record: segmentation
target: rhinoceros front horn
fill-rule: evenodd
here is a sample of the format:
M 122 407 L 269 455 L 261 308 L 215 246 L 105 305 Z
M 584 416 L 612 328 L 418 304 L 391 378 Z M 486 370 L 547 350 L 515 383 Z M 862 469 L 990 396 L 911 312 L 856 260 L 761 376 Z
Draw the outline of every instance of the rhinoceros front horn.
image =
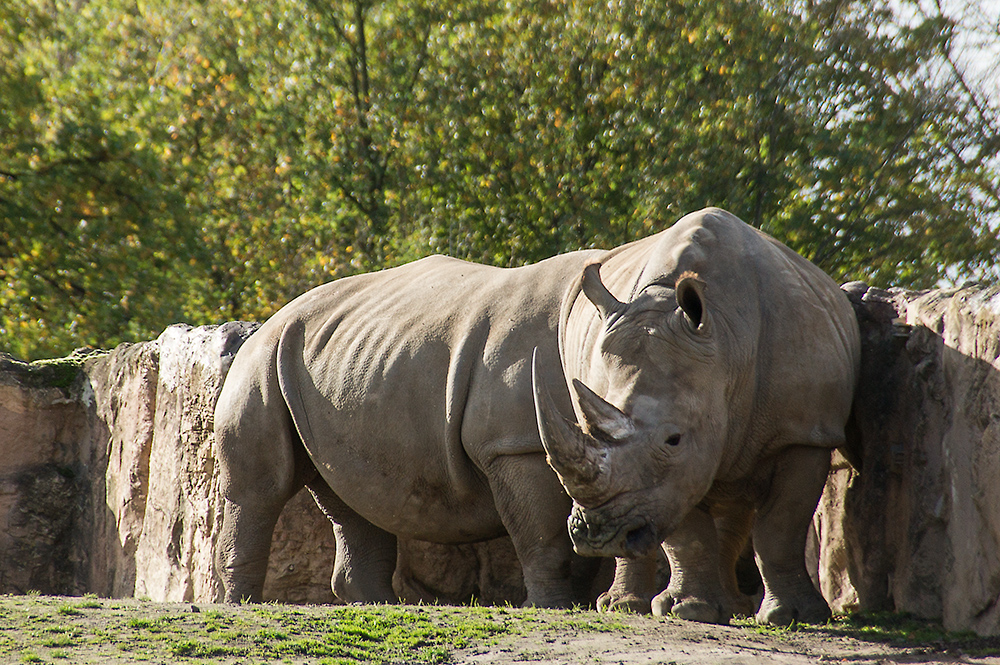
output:
M 603 320 L 607 321 L 622 312 L 626 305 L 619 301 L 604 284 L 600 276 L 601 263 L 591 263 L 584 268 L 582 283 L 582 289 L 585 295 L 597 308 Z
M 559 413 L 539 371 L 536 348 L 532 360 L 532 384 L 537 422 L 541 439 L 549 465 L 555 470 L 567 492 L 575 499 L 582 502 L 601 494 L 606 483 L 603 467 L 604 449 L 601 443 L 581 430 L 577 423 L 568 420 Z

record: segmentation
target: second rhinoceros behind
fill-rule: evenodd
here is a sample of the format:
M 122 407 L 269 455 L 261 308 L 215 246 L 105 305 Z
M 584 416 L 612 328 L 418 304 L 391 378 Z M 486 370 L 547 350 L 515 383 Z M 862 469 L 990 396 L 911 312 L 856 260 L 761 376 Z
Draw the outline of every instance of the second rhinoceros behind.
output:
M 602 604 L 648 607 L 657 546 L 662 543 L 671 565 L 671 585 L 653 601 L 653 610 L 709 622 L 725 622 L 739 602 L 733 569 L 752 526 L 753 545 L 766 592 L 757 619 L 778 624 L 825 621 L 830 611 L 807 574 L 803 556 L 808 527 L 827 476 L 831 450 L 844 444 L 861 351 L 857 323 L 844 292 L 812 263 L 722 210 L 711 209 L 687 216 L 661 234 L 618 248 L 590 266 L 563 303 L 559 333 L 560 359 L 573 395 L 574 414 L 566 418 L 548 395 L 546 371 L 535 375 L 536 412 L 548 459 L 574 501 L 568 527 L 578 553 L 619 557 L 615 582 Z M 547 363 L 540 348 L 536 362 Z

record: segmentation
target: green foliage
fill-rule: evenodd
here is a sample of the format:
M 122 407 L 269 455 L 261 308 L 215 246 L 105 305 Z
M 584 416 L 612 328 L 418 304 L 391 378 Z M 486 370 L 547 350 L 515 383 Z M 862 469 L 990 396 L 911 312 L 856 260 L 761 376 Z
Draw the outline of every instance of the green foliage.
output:
M 865 279 L 876 285 L 931 286 L 947 276 L 983 276 L 998 262 L 996 156 L 1000 151 L 995 108 L 947 70 L 955 23 L 935 14 L 902 21 L 887 2 L 762 0 L 608 2 L 604 0 L 327 2 L 323 0 L 105 1 L 0 0 L 0 342 L 0 349 L 28 359 L 152 337 L 172 322 L 215 323 L 238 318 L 263 319 L 295 295 L 332 278 L 393 265 L 435 252 L 501 265 L 517 265 L 576 248 L 619 244 L 663 228 L 686 212 L 719 204 L 779 238 L 839 279 Z

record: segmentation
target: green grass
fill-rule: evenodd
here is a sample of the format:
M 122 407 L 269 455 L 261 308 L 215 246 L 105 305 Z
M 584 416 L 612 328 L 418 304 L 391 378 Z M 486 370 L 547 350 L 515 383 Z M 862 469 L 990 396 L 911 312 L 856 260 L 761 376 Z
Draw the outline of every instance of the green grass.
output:
M 306 662 L 322 665 L 345 665 L 359 662 L 441 664 L 452 662 L 461 648 L 486 648 L 515 639 L 520 659 L 534 661 L 546 654 L 546 642 L 598 632 L 634 636 L 644 624 L 654 628 L 657 619 L 579 610 L 555 611 L 492 607 L 354 606 L 336 607 L 265 605 L 206 606 L 204 611 L 190 604 L 160 604 L 147 601 L 58 598 L 36 595 L 0 596 L 0 663 L 123 663 L 178 662 L 193 665 L 209 664 Z M 837 617 L 824 625 L 794 625 L 786 629 L 757 625 L 752 619 L 733 622 L 741 632 L 755 632 L 778 641 L 809 635 L 821 640 L 842 637 L 925 653 L 958 650 L 972 656 L 1000 655 L 1000 637 L 986 638 L 968 634 L 949 634 L 938 624 L 903 615 L 876 614 Z M 677 630 L 693 625 L 681 622 Z
M 960 651 L 971 656 L 980 657 L 1000 655 L 1000 636 L 984 637 L 970 632 L 948 633 L 939 622 L 919 618 L 906 613 L 877 612 L 835 616 L 825 625 L 795 624 L 786 628 L 758 624 L 752 619 L 737 619 L 732 623 L 747 630 L 778 637 L 804 633 L 830 637 L 846 637 L 860 641 L 885 644 L 904 649 L 921 649 L 933 652 Z
M 498 607 L 468 607 L 372 606 L 321 607 L 282 606 L 274 604 L 220 607 L 201 612 L 196 607 L 86 598 L 79 600 L 36 596 L 0 596 L 0 662 L 106 662 L 178 661 L 195 663 L 302 660 L 333 665 L 362 662 L 431 664 L 448 663 L 456 650 L 478 645 L 488 646 L 505 636 L 564 629 L 580 632 L 620 630 L 624 628 L 614 615 L 603 617 L 592 612 L 527 610 Z

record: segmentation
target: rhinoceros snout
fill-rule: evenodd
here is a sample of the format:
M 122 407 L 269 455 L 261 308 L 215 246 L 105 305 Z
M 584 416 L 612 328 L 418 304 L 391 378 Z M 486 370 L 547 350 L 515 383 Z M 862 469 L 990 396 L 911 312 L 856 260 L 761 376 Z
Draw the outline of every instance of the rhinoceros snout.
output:
M 589 513 L 575 504 L 568 521 L 569 531 L 575 546 L 585 546 L 590 549 L 600 548 L 604 543 L 603 533 L 605 524 L 598 514 Z
M 626 520 L 620 519 L 605 519 L 598 511 L 589 511 L 576 504 L 568 520 L 569 532 L 576 552 L 583 556 L 617 556 L 636 557 L 645 555 L 658 544 L 655 529 L 643 518 Z

